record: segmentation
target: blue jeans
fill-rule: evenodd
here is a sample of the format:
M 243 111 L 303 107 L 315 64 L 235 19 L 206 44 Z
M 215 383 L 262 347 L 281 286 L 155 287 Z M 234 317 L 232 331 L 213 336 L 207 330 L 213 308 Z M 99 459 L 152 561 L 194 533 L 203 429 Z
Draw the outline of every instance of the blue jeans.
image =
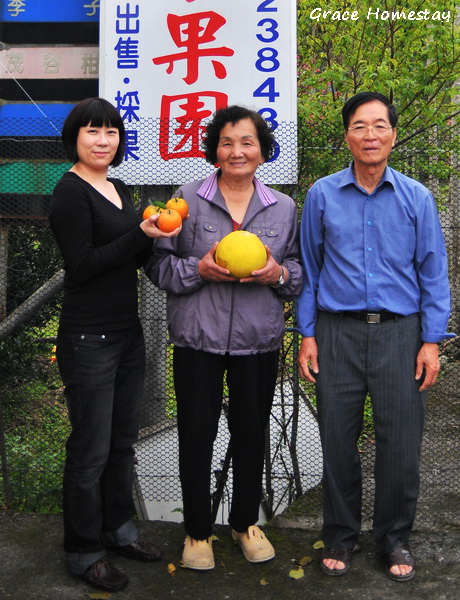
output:
M 138 439 L 139 415 L 145 368 L 145 345 L 141 326 L 140 322 L 129 329 L 104 333 L 76 333 L 58 332 L 57 357 L 60 372 L 65 388 L 65 393 L 72 430 L 67 442 L 63 486 L 64 546 L 71 572 L 81 574 L 96 561 L 105 556 L 105 544 L 120 546 L 132 543 L 137 537 L 137 531 L 131 519 L 135 511 L 132 495 L 134 444 Z

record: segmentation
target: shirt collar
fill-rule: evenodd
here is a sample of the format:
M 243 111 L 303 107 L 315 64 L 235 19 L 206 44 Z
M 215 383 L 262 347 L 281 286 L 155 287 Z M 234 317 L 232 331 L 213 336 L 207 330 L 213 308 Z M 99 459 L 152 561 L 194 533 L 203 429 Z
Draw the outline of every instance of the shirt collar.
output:
M 198 195 L 210 201 L 215 196 L 217 189 L 217 181 L 220 174 L 220 170 L 217 170 L 207 178 L 203 182 L 197 191 Z M 264 206 L 268 206 L 278 202 L 272 191 L 256 177 L 254 175 L 254 185 L 259 198 Z
M 344 172 L 343 176 L 338 186 L 340 188 L 345 187 L 349 185 L 354 185 L 359 187 L 356 181 L 353 171 L 353 162 L 351 162 L 348 168 Z M 395 186 L 395 179 L 392 170 L 389 166 L 386 166 L 385 170 L 377 188 L 381 187 L 383 184 L 388 183 L 394 188 Z

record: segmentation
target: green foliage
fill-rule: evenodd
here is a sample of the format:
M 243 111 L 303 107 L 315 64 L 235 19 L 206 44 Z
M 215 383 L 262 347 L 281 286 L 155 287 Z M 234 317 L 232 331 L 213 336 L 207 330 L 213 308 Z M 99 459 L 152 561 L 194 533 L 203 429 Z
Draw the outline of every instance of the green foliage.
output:
M 177 418 L 177 403 L 175 397 L 171 398 L 172 397 L 168 397 L 166 401 L 165 415 L 167 419 Z
M 364 409 L 363 425 L 360 437 L 358 441 L 358 446 L 360 447 L 367 441 L 373 441 L 374 437 L 373 412 L 371 399 L 369 395 L 367 395 L 365 400 Z
M 26 222 L 20 222 L 9 227 L 8 234 L 8 263 L 7 314 L 11 313 L 34 292 L 57 272 L 62 268 L 62 258 L 46 221 L 40 221 L 36 223 Z M 29 321 L 29 325 L 42 326 L 59 311 L 61 295 L 58 295 L 35 316 Z
M 454 120 L 459 113 L 456 82 L 460 74 L 460 26 L 454 22 L 457 10 L 453 2 L 443 3 L 442 7 L 434 0 L 421 3 L 410 3 L 408 8 L 386 1 L 379 5 L 381 11 L 421 10 L 451 12 L 451 21 L 367 18 L 369 3 L 364 1 L 346 2 L 330 1 L 324 10 L 337 11 L 356 10 L 359 16 L 358 20 L 340 20 L 329 15 L 325 18 L 311 19 L 312 11 L 319 5 L 312 0 L 298 0 L 298 94 L 300 183 L 303 194 L 316 179 L 346 166 L 350 157 L 343 144 L 343 129 L 341 123 L 341 108 L 348 98 L 360 91 L 378 91 L 388 96 L 395 105 L 399 114 L 397 144 L 391 158 L 392 165 L 397 169 L 414 174 L 430 187 L 435 186 L 438 197 L 445 198 L 450 177 L 453 173 L 452 156 L 460 147 L 459 135 L 453 133 Z
M 51 344 L 37 340 L 32 331 L 23 331 L 13 337 L 13 335 L 0 343 L 0 387 L 2 394 L 2 401 L 4 413 L 3 417 L 7 423 L 22 410 L 26 410 L 39 399 L 40 384 L 45 384 L 49 379 L 50 374 L 47 368 L 46 359 L 39 358 L 51 351 Z
M 33 512 L 60 512 L 62 502 L 62 473 L 65 456 L 65 442 L 69 433 L 69 428 L 66 407 L 51 398 L 45 403 L 41 402 L 31 414 L 21 414 L 17 425 L 6 433 L 6 447 L 9 460 L 10 485 L 15 509 Z
M 69 428 L 66 408 L 62 403 L 60 395 L 55 398 L 56 390 L 61 385 L 57 365 L 51 362 L 52 341 L 43 341 L 40 335 L 45 330 L 24 330 L 0 343 L 0 378 L 1 404 L 9 478 L 9 485 L 15 509 L 45 512 L 58 512 L 61 504 L 61 491 L 62 469 L 65 452 L 65 442 Z M 0 504 L 4 503 L 1 497 L 3 486 L 0 480 Z

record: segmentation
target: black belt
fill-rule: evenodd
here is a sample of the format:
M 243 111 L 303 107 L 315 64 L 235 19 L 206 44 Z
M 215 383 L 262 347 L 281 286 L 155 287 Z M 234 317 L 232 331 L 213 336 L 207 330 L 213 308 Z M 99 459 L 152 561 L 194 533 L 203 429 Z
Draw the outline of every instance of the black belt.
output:
M 379 312 L 375 313 L 346 311 L 346 312 L 339 313 L 344 316 L 352 318 L 372 324 L 378 324 L 387 321 L 391 320 L 395 320 L 402 315 L 390 312 Z

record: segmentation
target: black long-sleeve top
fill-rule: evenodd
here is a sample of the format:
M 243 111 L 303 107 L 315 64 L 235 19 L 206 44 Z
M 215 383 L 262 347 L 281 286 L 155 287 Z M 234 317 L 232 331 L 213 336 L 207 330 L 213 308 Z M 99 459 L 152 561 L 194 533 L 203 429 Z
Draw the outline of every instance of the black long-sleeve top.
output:
M 50 225 L 64 259 L 65 279 L 65 289 L 60 324 L 62 330 L 76 332 L 93 332 L 112 331 L 129 327 L 138 320 L 138 268 L 142 266 L 152 249 L 152 240 L 139 228 L 140 218 L 135 210 L 128 187 L 119 179 L 109 179 L 115 186 L 122 201 L 121 210 L 102 195 L 96 189 L 73 172 L 67 172 L 58 183 L 52 195 L 49 215 Z

